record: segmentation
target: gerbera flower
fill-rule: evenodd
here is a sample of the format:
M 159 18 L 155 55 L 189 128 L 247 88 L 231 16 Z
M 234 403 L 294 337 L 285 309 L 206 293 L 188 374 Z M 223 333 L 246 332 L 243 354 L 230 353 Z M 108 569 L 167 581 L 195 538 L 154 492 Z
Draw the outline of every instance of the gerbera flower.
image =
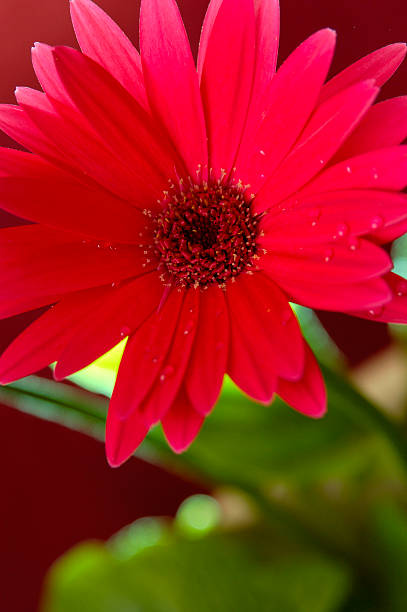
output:
M 110 17 L 89 0 L 71 0 L 72 19 L 82 53 L 70 48 L 34 44 L 32 62 L 43 92 L 17 87 L 17 106 L 3 105 L 0 109 L 0 128 L 33 153 L 4 149 L 0 151 L 0 206 L 32 223 L 0 230 L 0 249 L 3 262 L 1 316 L 6 317 L 46 305 L 50 307 L 7 348 L 0 361 L 0 379 L 5 384 L 56 361 L 55 377 L 60 380 L 84 367 L 128 336 L 107 418 L 107 454 L 110 464 L 119 465 L 132 453 L 152 426 L 160 421 L 174 451 L 182 451 L 191 443 L 216 401 L 226 372 L 248 396 L 268 404 L 276 393 L 305 415 L 320 417 L 326 409 L 326 394 L 319 367 L 305 342 L 289 302 L 343 312 L 380 321 L 407 322 L 407 282 L 391 273 L 392 261 L 381 245 L 399 237 L 407 228 L 407 195 L 397 193 L 407 185 L 407 148 L 399 145 L 407 134 L 407 96 L 373 105 L 380 87 L 396 69 L 406 54 L 405 44 L 392 44 L 363 58 L 325 84 L 335 45 L 335 33 L 327 28 L 312 35 L 275 72 L 279 26 L 278 0 L 212 0 L 205 18 L 196 68 L 175 0 L 142 0 L 140 20 L 141 56 Z

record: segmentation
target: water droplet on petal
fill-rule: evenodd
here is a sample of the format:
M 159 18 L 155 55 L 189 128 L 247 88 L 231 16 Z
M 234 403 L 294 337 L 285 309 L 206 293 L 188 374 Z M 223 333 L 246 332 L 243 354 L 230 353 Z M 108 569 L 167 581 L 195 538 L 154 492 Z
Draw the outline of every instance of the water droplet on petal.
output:
M 337 236 L 342 237 L 346 236 L 349 231 L 349 227 L 346 223 L 342 223 L 338 225 L 337 228 L 336 233 L 337 231 Z
M 160 357 L 156 356 L 152 358 L 152 362 L 155 364 L 159 362 L 158 361 L 160 360 Z
M 352 172 L 352 170 L 350 166 L 346 166 L 346 172 L 349 174 L 353 173 Z
M 266 154 L 264 150 L 261 150 L 259 151 L 262 156 L 265 156 Z
M 162 372 L 160 376 L 160 381 L 163 382 L 174 373 L 174 367 L 170 365 L 167 365 Z
M 184 335 L 187 335 L 193 330 L 194 326 L 195 325 L 193 321 L 189 321 L 186 325 L 184 331 Z
M 373 178 L 374 180 L 378 180 L 379 176 L 379 175 L 376 169 L 373 169 Z
M 321 165 L 322 165 L 326 162 L 322 159 L 319 160 Z
M 380 316 L 383 312 L 384 308 L 383 306 L 378 306 L 380 307 L 374 308 L 369 310 L 368 313 L 371 316 L 376 317 Z
M 324 251 L 324 260 L 326 263 L 330 262 L 334 254 L 334 250 L 331 248 L 329 248 Z
M 375 230 L 379 228 L 383 225 L 384 221 L 383 217 L 382 217 L 378 215 L 373 218 L 370 225 L 372 230 Z
M 407 281 L 401 280 L 397 285 L 396 290 L 397 296 L 401 297 L 407 295 Z
M 130 327 L 126 326 L 124 326 L 121 328 L 120 335 L 122 337 L 124 337 L 128 336 L 131 330 L 130 331 Z
M 358 238 L 354 237 L 351 237 L 349 240 L 348 245 L 349 249 L 353 251 L 357 250 L 359 247 L 359 242 Z

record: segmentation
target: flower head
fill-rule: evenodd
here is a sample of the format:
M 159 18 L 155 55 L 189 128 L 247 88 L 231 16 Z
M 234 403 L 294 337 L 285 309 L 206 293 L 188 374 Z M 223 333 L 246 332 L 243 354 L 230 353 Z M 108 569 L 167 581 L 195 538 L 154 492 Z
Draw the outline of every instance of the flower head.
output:
M 112 466 L 122 463 L 135 449 L 152 426 L 160 421 L 171 447 L 180 452 L 190 444 L 216 401 L 226 372 L 247 395 L 268 404 L 276 392 L 294 408 L 314 418 L 325 414 L 326 394 L 320 371 L 288 302 L 347 313 L 380 321 L 407 322 L 407 282 L 391 273 L 392 260 L 381 246 L 403 234 L 407 227 L 407 196 L 399 193 L 407 184 L 407 148 L 399 145 L 407 135 L 407 96 L 373 105 L 381 85 L 392 75 L 406 54 L 405 44 L 393 44 L 368 55 L 325 84 L 336 41 L 334 32 L 325 28 L 303 42 L 276 71 L 279 23 L 278 0 L 211 0 L 202 31 L 196 68 L 175 0 L 141 0 L 140 54 L 113 21 L 90 0 L 71 0 L 72 19 L 81 50 L 34 44 L 33 65 L 43 92 L 20 87 L 16 91 L 18 106 L 0 106 L 0 127 L 31 152 L 0 149 L 0 206 L 32 223 L 0 230 L 0 250 L 3 261 L 1 316 L 5 317 L 46 305 L 50 307 L 9 346 L 0 360 L 0 379 L 4 384 L 56 361 L 55 376 L 59 380 L 77 371 L 128 337 L 107 419 L 107 455 Z

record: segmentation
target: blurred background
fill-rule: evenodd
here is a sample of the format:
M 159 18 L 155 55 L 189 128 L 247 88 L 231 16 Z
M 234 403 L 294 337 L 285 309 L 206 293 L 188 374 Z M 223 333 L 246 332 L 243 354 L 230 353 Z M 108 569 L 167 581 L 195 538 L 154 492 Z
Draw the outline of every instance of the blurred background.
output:
M 310 344 L 325 365 L 330 397 L 329 416 L 316 424 L 291 411 L 279 401 L 270 408 L 255 406 L 227 383 L 218 406 L 189 452 L 177 458 L 168 451 L 158 430 L 126 465 L 114 471 L 106 465 L 103 446 L 103 421 L 117 357 L 111 356 L 68 384 L 55 384 L 48 370 L 0 391 L 0 530 L 0 610 L 7 612 L 60 612 L 187 612 L 191 610 L 305 612 L 407 610 L 407 499 L 406 338 L 402 329 L 341 316 L 297 310 Z M 280 61 L 311 32 L 328 25 L 338 31 L 338 45 L 332 73 L 381 45 L 406 40 L 407 6 L 404 0 L 346 0 L 281 0 L 281 32 Z M 0 0 L 0 102 L 13 103 L 15 85 L 37 86 L 30 63 L 30 49 L 34 41 L 75 46 L 67 0 Z M 100 4 L 137 44 L 138 0 L 98 0 Z M 195 52 L 207 0 L 178 0 Z M 0 348 L 4 348 L 37 313 L 0 321 Z M 407 94 L 407 68 L 405 64 L 383 90 L 382 97 Z M 399 273 L 407 276 L 405 240 L 393 246 Z M 20 221 L 0 211 L 1 226 L 15 225 Z M 17 146 L 4 135 L 0 135 L 0 145 Z

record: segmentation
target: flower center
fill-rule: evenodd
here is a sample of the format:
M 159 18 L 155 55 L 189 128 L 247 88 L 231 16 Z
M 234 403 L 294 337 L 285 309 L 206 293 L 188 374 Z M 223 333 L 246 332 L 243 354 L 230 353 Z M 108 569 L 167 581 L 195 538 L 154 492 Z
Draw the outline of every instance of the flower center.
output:
M 159 268 L 162 272 L 162 280 L 169 284 L 187 287 L 206 287 L 214 282 L 223 287 L 226 281 L 253 267 L 256 256 L 256 239 L 258 232 L 258 215 L 253 214 L 250 200 L 243 189 L 237 186 L 229 186 L 218 184 L 194 186 L 187 192 L 182 192 L 175 195 L 167 194 L 166 207 L 156 218 L 155 243 L 160 259 Z

